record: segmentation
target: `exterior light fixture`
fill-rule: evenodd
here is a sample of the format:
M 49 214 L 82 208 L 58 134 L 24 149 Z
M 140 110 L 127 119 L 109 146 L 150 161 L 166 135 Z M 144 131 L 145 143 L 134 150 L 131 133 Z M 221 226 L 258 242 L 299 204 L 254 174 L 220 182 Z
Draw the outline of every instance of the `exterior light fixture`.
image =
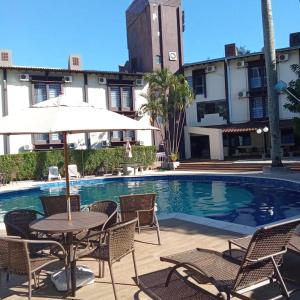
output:
M 270 130 L 269 129 L 266 125 L 263 129 L 263 132 L 266 133 Z
M 260 135 L 260 134 L 264 134 L 262 135 L 263 141 L 263 149 L 262 158 L 264 159 L 266 158 L 267 150 L 266 140 L 266 136 L 265 136 L 268 131 L 269 133 L 269 129 L 266 125 L 264 128 L 257 128 L 256 133 Z

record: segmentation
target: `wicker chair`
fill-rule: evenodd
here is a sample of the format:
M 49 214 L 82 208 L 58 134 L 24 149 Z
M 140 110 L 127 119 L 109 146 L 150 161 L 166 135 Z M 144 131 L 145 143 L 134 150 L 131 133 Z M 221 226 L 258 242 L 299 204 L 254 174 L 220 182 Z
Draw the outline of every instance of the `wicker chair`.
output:
M 29 245 L 40 244 L 42 243 L 46 246 L 52 245 L 60 249 L 63 258 L 65 262 L 64 263 L 65 268 L 67 268 L 67 256 L 65 251 L 61 244 L 58 243 L 58 242 L 46 240 L 41 241 L 31 240 L 18 239 L 13 237 L 0 237 L 1 261 L 2 268 L 6 270 L 9 273 L 26 276 L 28 276 L 28 299 L 31 299 L 32 293 L 32 276 L 34 279 L 34 283 L 35 287 L 38 287 L 38 279 L 36 275 L 40 273 L 41 269 L 48 265 L 61 259 L 56 256 L 42 254 L 41 256 L 35 254 L 32 258 L 29 249 Z M 69 281 L 67 278 L 67 284 Z
M 8 245 L 7 243 L 2 241 L 1 238 L 3 237 L 7 238 L 7 236 L 0 236 L 0 282 L 1 280 L 2 271 L 6 273 L 6 279 L 8 282 L 9 278 L 8 267 Z M 15 236 L 8 236 L 11 238 L 19 238 L 21 237 Z
M 98 237 L 98 242 L 97 246 L 93 241 L 91 248 L 83 247 L 85 248 L 81 250 L 80 248 L 82 245 L 83 240 L 79 241 L 76 248 L 74 252 L 76 260 L 85 257 L 93 258 L 98 260 L 99 266 L 99 277 L 104 277 L 104 263 L 102 269 L 101 266 L 102 262 L 108 262 L 111 277 L 115 299 L 117 299 L 117 296 L 114 278 L 112 269 L 112 265 L 116 262 L 120 261 L 122 258 L 131 253 L 132 254 L 135 273 L 137 282 L 138 282 L 138 277 L 135 257 L 134 238 L 135 230 L 137 222 L 137 219 L 126 222 L 122 222 L 115 225 L 104 231 L 95 233 L 94 235 L 90 235 L 87 239 Z M 104 245 L 101 241 L 105 240 Z
M 121 217 L 122 221 L 126 221 L 131 220 L 138 217 L 138 223 L 137 223 L 139 234 L 141 229 L 142 228 L 151 228 L 156 229 L 157 232 L 158 244 L 161 245 L 159 225 L 156 215 L 155 210 L 156 193 L 149 193 L 148 194 L 144 194 L 126 195 L 120 196 L 120 209 Z
M 12 236 L 20 236 L 21 238 L 28 239 L 35 239 L 37 238 L 37 234 L 32 233 L 29 228 L 29 224 L 40 216 L 44 216 L 43 214 L 37 211 L 28 209 L 17 209 L 19 210 L 14 210 L 9 212 L 5 214 L 4 219 L 6 230 L 7 235 Z
M 109 228 L 117 223 L 117 219 L 118 217 L 117 213 L 118 207 L 117 203 L 113 201 L 99 201 L 94 203 L 89 206 L 89 210 L 92 212 L 99 212 L 104 213 L 108 215 L 108 218 L 107 221 L 98 229 L 103 230 Z
M 257 230 L 253 236 L 247 249 L 244 253 L 243 258 L 239 263 L 223 253 L 211 250 L 203 249 L 196 249 L 161 258 L 161 260 L 175 264 L 168 276 L 166 282 L 167 287 L 172 275 L 177 268 L 182 267 L 186 268 L 197 281 L 204 283 L 212 283 L 224 298 L 228 299 L 232 296 L 239 298 L 245 299 L 244 292 L 254 289 L 257 283 L 263 284 L 267 284 L 275 280 L 279 283 L 286 297 L 290 296 L 277 266 L 281 263 L 283 255 L 287 252 L 287 246 L 300 222 L 300 218 L 292 221 L 283 222 L 279 224 L 267 226 Z
M 67 212 L 67 202 L 66 195 L 62 195 L 58 196 L 42 196 L 40 197 L 44 211 L 44 212 L 46 216 L 50 216 L 54 214 L 63 213 Z M 71 211 L 76 212 L 76 211 L 80 211 L 80 195 L 71 195 L 70 197 L 71 207 Z

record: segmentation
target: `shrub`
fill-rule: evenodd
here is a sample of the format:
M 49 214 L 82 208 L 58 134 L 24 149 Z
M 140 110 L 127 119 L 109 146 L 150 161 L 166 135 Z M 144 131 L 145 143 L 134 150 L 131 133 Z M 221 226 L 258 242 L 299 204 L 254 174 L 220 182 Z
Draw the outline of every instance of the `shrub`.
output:
M 6 175 L 7 181 L 11 180 L 12 175 L 15 171 L 18 180 L 39 180 L 45 178 L 48 174 L 48 167 L 53 165 L 58 166 L 61 174 L 64 175 L 64 159 L 63 150 L 50 150 L 52 151 L 32 152 L 9 155 L 4 155 L 0 156 L 0 172 L 5 173 Z M 125 147 L 116 147 L 114 148 L 88 149 L 86 150 L 69 150 L 69 164 L 76 164 L 80 173 L 84 173 L 86 175 L 94 175 L 98 167 L 102 164 L 109 173 L 121 165 L 119 164 L 125 161 Z M 137 162 L 147 167 L 153 164 L 155 160 L 156 148 L 153 146 L 132 146 L 132 152 L 133 156 L 130 160 L 133 162 Z

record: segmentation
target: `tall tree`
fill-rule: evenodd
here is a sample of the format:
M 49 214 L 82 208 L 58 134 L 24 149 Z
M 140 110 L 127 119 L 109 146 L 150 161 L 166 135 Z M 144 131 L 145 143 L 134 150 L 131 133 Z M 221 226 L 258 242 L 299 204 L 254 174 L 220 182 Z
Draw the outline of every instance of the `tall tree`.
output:
M 183 75 L 175 75 L 166 69 L 153 73 L 147 74 L 145 78 L 149 85 L 147 93 L 144 97 L 148 99 L 147 104 L 142 106 L 142 111 L 149 114 L 152 125 L 157 126 L 160 130 L 161 138 L 163 142 L 166 154 L 170 157 L 178 154 L 187 108 L 194 99 L 192 90 Z
M 271 151 L 272 167 L 282 167 L 281 154 L 281 142 L 280 138 L 279 117 L 279 100 L 278 95 L 274 87 L 277 81 L 276 58 L 273 21 L 271 0 L 261 0 L 262 18 L 263 23 L 264 43 L 264 49 L 266 69 L 267 79 L 268 102 L 269 122 L 270 126 L 271 146 Z

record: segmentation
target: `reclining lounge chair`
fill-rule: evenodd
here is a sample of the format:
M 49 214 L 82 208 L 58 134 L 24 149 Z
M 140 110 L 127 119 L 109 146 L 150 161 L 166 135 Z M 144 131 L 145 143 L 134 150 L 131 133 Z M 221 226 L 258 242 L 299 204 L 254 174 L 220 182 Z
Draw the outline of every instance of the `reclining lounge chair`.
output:
M 252 237 L 248 247 L 243 253 L 242 260 L 240 261 L 233 260 L 230 256 L 216 251 L 199 248 L 165 257 L 161 257 L 161 260 L 175 264 L 168 276 L 166 282 L 167 287 L 174 271 L 181 267 L 185 268 L 191 276 L 200 283 L 210 283 L 215 286 L 223 298 L 228 299 L 232 296 L 236 296 L 242 299 L 246 299 L 243 293 L 254 289 L 260 286 L 276 281 L 280 286 L 284 295 L 289 298 L 290 294 L 286 287 L 278 268 L 282 261 L 282 257 L 286 253 L 288 245 L 300 222 L 300 218 L 295 220 L 283 222 L 275 225 L 266 226 L 257 230 Z
M 54 179 L 62 180 L 61 179 L 61 174 L 60 176 L 59 171 L 57 166 L 50 166 L 48 169 L 48 181 L 50 181 Z

